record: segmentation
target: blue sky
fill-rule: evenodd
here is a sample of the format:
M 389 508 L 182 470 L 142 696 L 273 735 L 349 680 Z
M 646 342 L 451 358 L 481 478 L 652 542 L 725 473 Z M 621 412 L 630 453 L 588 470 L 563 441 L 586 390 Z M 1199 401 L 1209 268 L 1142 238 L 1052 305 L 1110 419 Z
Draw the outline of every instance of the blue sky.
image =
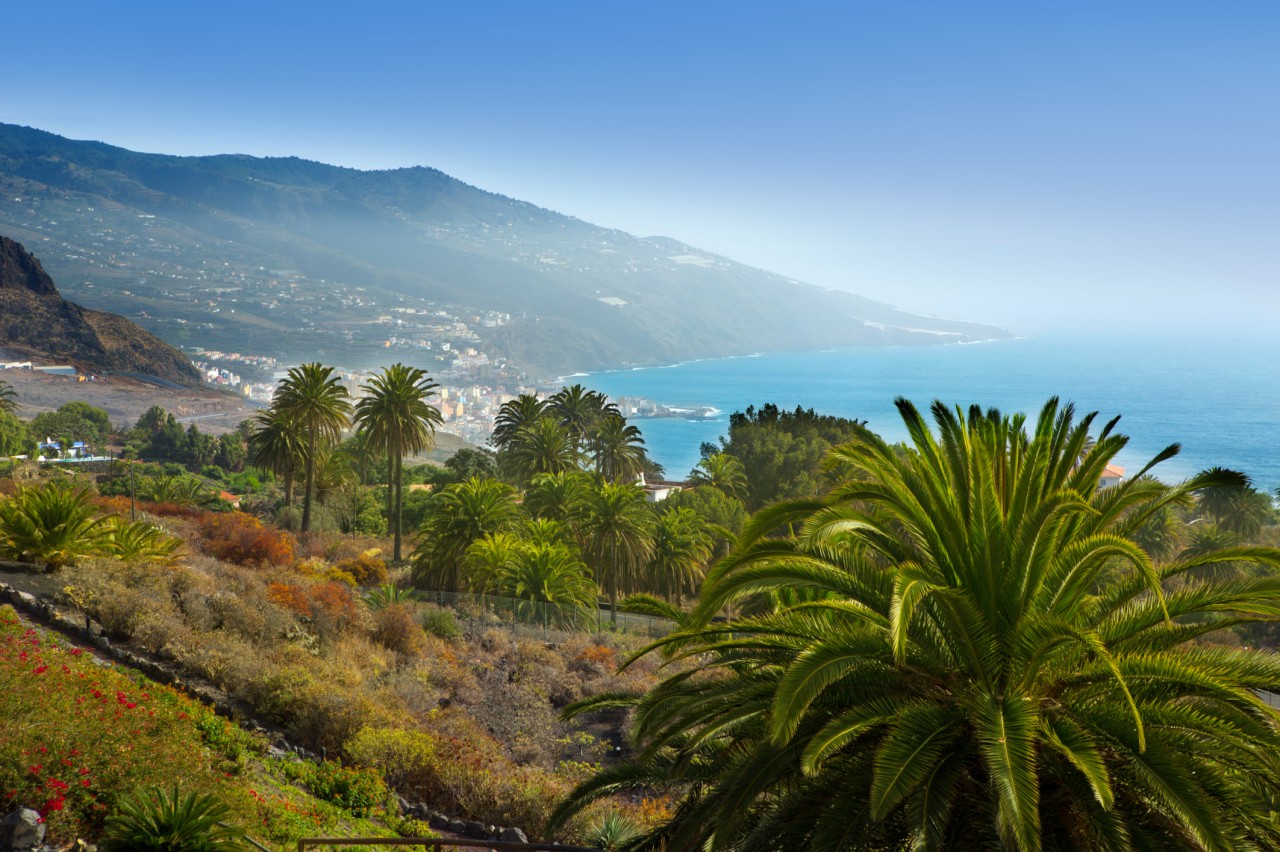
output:
M 1280 313 L 1280 4 L 1269 2 L 884 3 L 619 2 L 225 3 L 77 2 L 11 4 L 5 11 L 5 49 L 0 52 L 0 120 L 148 152 L 294 155 L 359 168 L 431 165 L 478 186 L 641 235 L 661 234 L 824 286 L 844 288 L 919 311 L 993 321 L 1030 334 L 1053 328 L 1271 327 Z

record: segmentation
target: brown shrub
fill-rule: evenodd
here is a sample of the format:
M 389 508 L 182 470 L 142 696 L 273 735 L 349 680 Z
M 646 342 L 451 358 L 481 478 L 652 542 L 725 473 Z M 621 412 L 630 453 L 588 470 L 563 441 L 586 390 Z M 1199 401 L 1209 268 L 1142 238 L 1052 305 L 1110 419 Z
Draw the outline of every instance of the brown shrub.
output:
M 417 623 L 407 607 L 402 604 L 395 604 L 376 611 L 373 615 L 374 628 L 373 633 L 374 639 L 385 647 L 407 658 L 413 658 L 421 654 L 425 645 L 425 633 Z

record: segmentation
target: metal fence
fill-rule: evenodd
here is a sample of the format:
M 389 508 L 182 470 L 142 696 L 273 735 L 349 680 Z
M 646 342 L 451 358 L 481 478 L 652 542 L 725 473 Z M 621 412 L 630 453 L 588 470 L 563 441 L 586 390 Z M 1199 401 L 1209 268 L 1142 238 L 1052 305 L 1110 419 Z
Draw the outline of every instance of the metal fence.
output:
M 297 843 L 298 852 L 305 852 L 306 847 L 383 846 L 418 846 L 429 852 L 442 852 L 447 848 L 477 848 L 491 850 L 498 852 L 525 850 L 529 852 L 600 852 L 597 848 L 538 843 L 526 843 L 501 841 L 431 838 L 300 838 Z
M 507 627 L 517 635 L 551 640 L 559 633 L 584 631 L 613 632 L 659 639 L 675 629 L 670 620 L 654 616 L 622 612 L 613 613 L 606 605 L 589 608 L 568 606 L 493 595 L 436 591 L 421 591 L 416 594 L 420 600 L 456 610 L 461 618 L 470 622 Z

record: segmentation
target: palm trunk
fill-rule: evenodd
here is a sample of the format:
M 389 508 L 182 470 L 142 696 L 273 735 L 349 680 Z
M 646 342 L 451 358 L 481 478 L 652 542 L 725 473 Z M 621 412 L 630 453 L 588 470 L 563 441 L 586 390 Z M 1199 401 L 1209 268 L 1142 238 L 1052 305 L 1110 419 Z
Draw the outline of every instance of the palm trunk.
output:
M 389 455 L 388 459 L 387 500 L 386 509 L 387 527 L 388 533 L 394 534 L 395 519 L 394 510 L 395 506 L 394 493 L 395 469 L 393 460 Z
M 285 507 L 292 510 L 294 504 L 294 472 L 291 465 L 284 474 Z
M 314 449 L 315 441 L 313 429 L 308 438 L 308 449 L 305 467 L 305 485 L 303 518 L 301 524 L 301 532 L 305 533 L 309 531 L 312 505 L 314 470 Z
M 402 457 L 397 456 L 395 460 L 396 476 L 394 520 L 395 525 L 394 534 L 394 562 L 398 564 L 401 560 L 402 540 L 402 502 L 403 480 Z
M 618 611 L 617 607 L 618 593 L 618 571 L 616 555 L 611 560 L 611 566 L 609 588 L 609 594 L 611 613 L 611 620 L 612 626 L 616 629 L 618 621 Z

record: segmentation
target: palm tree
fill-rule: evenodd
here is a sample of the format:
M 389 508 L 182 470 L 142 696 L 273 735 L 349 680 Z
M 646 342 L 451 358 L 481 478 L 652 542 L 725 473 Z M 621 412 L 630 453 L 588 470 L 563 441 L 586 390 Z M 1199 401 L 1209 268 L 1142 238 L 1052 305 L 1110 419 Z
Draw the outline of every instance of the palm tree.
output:
M 727 453 L 720 452 L 703 457 L 690 474 L 690 480 L 696 484 L 713 487 L 730 497 L 746 502 L 748 482 L 744 466 L 738 458 Z
M 411 556 L 413 582 L 420 588 L 432 588 L 450 592 L 457 591 L 460 585 L 459 569 L 470 546 L 487 535 L 509 529 L 519 515 L 514 490 L 504 483 L 489 479 L 473 478 L 444 488 L 427 513 L 420 530 L 420 541 Z
M 560 541 L 528 540 L 509 533 L 497 533 L 477 542 L 468 550 L 467 561 L 476 571 L 477 585 L 486 592 L 530 602 L 543 614 L 551 613 L 556 624 L 577 624 L 586 610 L 595 608 L 597 588 L 585 565 L 568 545 Z
M 652 581 L 664 591 L 668 598 L 674 597 L 677 609 L 683 606 L 683 589 L 700 578 L 712 554 L 713 542 L 711 533 L 703 519 L 691 508 L 678 508 L 660 514 L 655 527 L 652 552 L 649 563 Z
M 613 766 L 577 789 L 553 819 L 553 826 L 603 794 L 650 785 L 685 793 L 673 819 L 637 848 L 675 850 L 1008 849 L 1273 849 L 1280 846 L 1280 828 L 1273 819 L 1280 758 L 1280 715 L 1258 696 L 1280 682 L 1280 657 L 1196 641 L 1220 629 L 1280 616 L 1280 550 L 1243 546 L 1154 563 L 1130 536 L 1166 506 L 1189 504 L 1192 492 L 1222 479 L 1211 471 L 1175 487 L 1142 475 L 1104 490 L 1097 487 L 1105 466 L 1126 443 L 1110 422 L 1083 453 L 1095 415 L 1082 418 L 1053 399 L 1045 406 L 1029 434 L 1023 417 L 933 406 L 936 436 L 910 402 L 897 400 L 911 443 L 896 449 L 870 434 L 833 450 L 832 460 L 853 474 L 822 500 L 782 504 L 757 515 L 737 551 L 710 572 L 689 626 L 658 643 L 670 656 L 700 661 L 708 676 L 675 675 L 645 695 L 611 696 L 576 707 L 633 706 L 636 759 Z M 770 610 L 726 625 L 711 620 L 725 605 L 763 595 L 777 602 Z M 1255 576 L 1192 579 L 1199 566 L 1227 562 L 1261 565 Z M 1177 453 L 1175 444 L 1141 471 Z
M 588 444 L 595 470 L 608 481 L 634 481 L 647 469 L 648 463 L 644 440 L 640 431 L 636 426 L 627 424 L 621 414 L 605 416 L 598 421 L 588 437 Z
M 495 426 L 489 442 L 500 451 L 513 443 L 523 428 L 542 417 L 545 411 L 546 404 L 532 395 L 522 394 L 514 399 L 502 404 L 495 419 Z
M 386 452 L 388 459 L 388 521 L 394 536 L 393 561 L 401 561 L 402 523 L 403 455 L 420 453 L 433 446 L 435 428 L 443 422 L 440 411 L 429 403 L 438 385 L 431 381 L 426 371 L 397 363 L 385 368 L 381 374 L 372 378 L 363 388 L 366 394 L 355 406 L 355 423 L 368 435 L 371 442 Z
M 563 523 L 571 527 L 576 524 L 578 510 L 581 506 L 583 493 L 591 486 L 592 481 L 589 475 L 576 469 L 562 472 L 538 474 L 531 479 L 525 491 L 523 505 L 527 512 L 535 519 L 549 519 Z
M 304 463 L 305 467 L 304 506 L 301 529 L 304 533 L 310 530 L 316 455 L 318 448 L 335 444 L 348 423 L 351 410 L 348 392 L 335 375 L 333 368 L 312 362 L 290 369 L 286 378 L 280 385 L 272 405 L 284 417 L 296 423 L 305 443 Z
M 13 412 L 16 408 L 16 394 L 11 385 L 0 379 L 0 413 Z
M 274 407 L 256 413 L 252 419 L 249 437 L 249 457 L 252 464 L 269 471 L 283 480 L 286 507 L 292 508 L 294 499 L 294 484 L 297 471 L 305 462 L 306 445 L 302 438 L 298 422 Z
M 583 457 L 571 432 L 551 418 L 541 418 L 526 426 L 504 452 L 506 470 L 519 484 L 527 483 L 539 474 L 552 474 L 578 470 Z
M 601 481 L 581 495 L 580 530 L 586 544 L 584 551 L 591 559 L 597 580 L 607 593 L 610 602 L 612 624 L 617 625 L 617 607 L 620 589 L 630 592 L 637 572 L 647 561 L 652 550 L 654 517 L 645 501 L 643 490 L 636 484 Z
M 604 418 L 610 416 L 621 416 L 616 406 L 608 401 L 606 396 L 594 390 L 588 390 L 580 384 L 563 387 L 547 401 L 546 412 L 557 420 L 571 435 L 579 448 L 583 448 L 587 442 L 590 435 Z

